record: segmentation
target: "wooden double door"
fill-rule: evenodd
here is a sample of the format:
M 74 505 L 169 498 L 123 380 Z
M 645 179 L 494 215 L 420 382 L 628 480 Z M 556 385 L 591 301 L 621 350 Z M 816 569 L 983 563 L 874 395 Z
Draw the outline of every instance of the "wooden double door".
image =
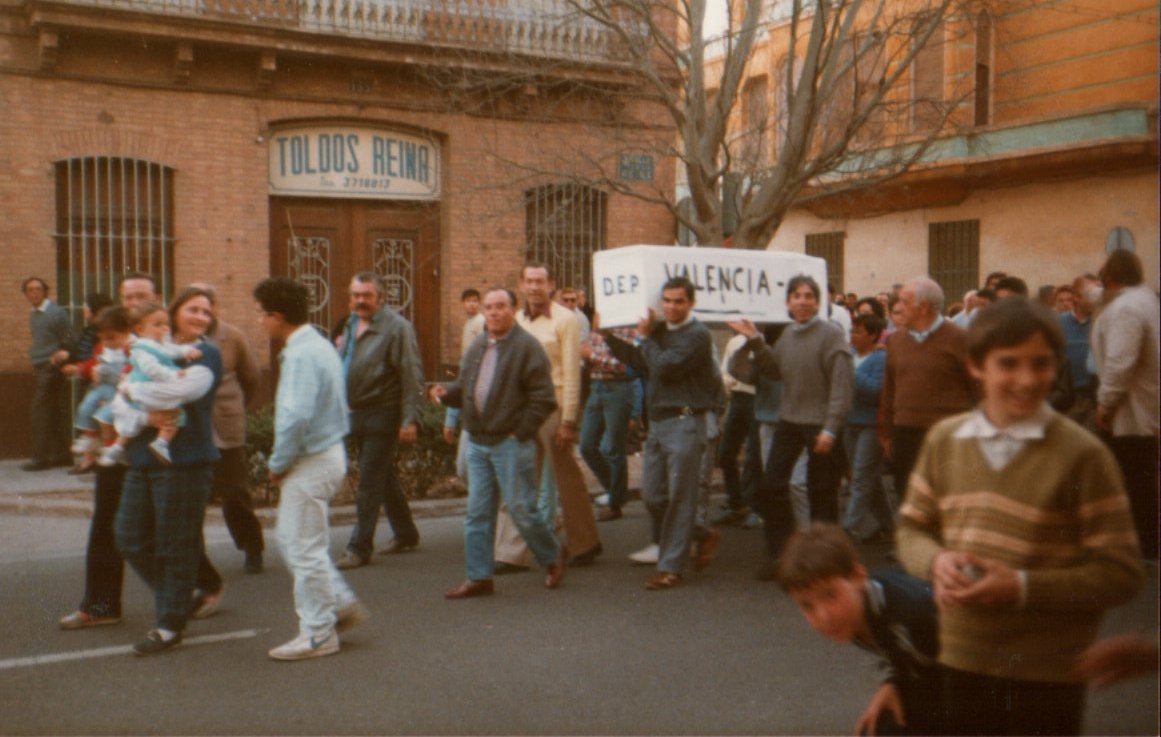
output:
M 435 379 L 439 361 L 440 333 L 440 285 L 439 203 L 407 203 L 378 201 L 287 198 L 270 198 L 271 274 L 293 277 L 311 289 L 311 322 L 330 336 L 349 314 L 348 287 L 354 274 L 368 270 L 380 275 L 387 285 L 387 303 L 414 324 L 427 379 Z

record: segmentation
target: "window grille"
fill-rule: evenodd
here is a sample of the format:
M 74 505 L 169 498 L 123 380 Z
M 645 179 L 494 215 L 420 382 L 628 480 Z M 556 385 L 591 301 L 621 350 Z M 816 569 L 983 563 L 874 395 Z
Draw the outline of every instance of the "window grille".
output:
M 414 324 L 413 304 L 414 288 L 414 258 L 415 244 L 413 240 L 402 238 L 383 238 L 374 240 L 372 245 L 374 270 L 384 281 L 386 290 L 385 303 Z
M 85 157 L 59 161 L 55 165 L 56 201 L 56 231 L 54 235 L 57 253 L 59 303 L 70 310 L 75 322 L 79 324 L 86 293 L 103 292 L 115 298 L 123 275 L 134 271 L 149 274 L 154 278 L 161 297 L 167 301 L 172 296 L 174 283 L 174 170 L 159 164 L 127 158 L 105 157 Z
M 333 331 L 341 328 L 333 323 L 333 303 L 330 286 L 331 282 L 332 244 L 330 239 L 325 237 L 301 237 L 293 236 L 288 239 L 288 276 L 307 287 L 309 294 L 309 320 L 323 335 L 330 336 Z
M 823 258 L 827 265 L 827 276 L 829 284 L 834 287 L 837 293 L 845 293 L 844 281 L 845 233 L 840 231 L 807 235 L 805 249 L 807 255 Z M 825 292 L 827 285 L 819 285 Z
M 929 274 L 943 289 L 946 303 L 956 302 L 966 292 L 977 287 L 979 283 L 979 220 L 967 220 L 929 224 Z
M 606 217 L 607 195 L 599 190 L 576 184 L 543 185 L 525 192 L 526 218 L 526 238 L 525 255 L 526 261 L 544 263 L 548 266 L 557 287 L 583 287 L 592 295 L 591 272 L 591 257 L 593 253 L 606 247 Z

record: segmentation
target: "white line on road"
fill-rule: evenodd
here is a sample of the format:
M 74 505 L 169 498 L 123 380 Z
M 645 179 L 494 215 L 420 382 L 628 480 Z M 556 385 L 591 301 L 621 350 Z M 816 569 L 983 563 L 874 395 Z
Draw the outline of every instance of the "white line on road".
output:
M 118 646 L 2 660 L 0 660 L 0 671 L 79 660 L 129 654 L 133 651 L 130 645 Z M 251 638 L 266 630 L 247 629 L 233 632 L 198 636 L 183 640 L 182 646 L 207 644 L 224 641 Z

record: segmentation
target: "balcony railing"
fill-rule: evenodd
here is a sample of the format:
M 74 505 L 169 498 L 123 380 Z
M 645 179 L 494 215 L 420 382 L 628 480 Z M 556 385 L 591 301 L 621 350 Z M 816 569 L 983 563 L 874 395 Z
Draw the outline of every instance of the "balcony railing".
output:
M 566 0 L 57 0 L 63 3 L 161 15 L 212 19 L 323 34 L 419 44 L 586 62 L 614 63 L 623 59 L 617 34 L 604 25 L 584 16 Z

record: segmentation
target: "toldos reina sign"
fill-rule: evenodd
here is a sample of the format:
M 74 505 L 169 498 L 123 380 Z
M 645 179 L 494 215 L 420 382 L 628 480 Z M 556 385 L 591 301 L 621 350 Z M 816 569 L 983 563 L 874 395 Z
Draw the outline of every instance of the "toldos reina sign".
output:
M 678 275 L 688 277 L 697 288 L 694 313 L 701 321 L 718 323 L 745 318 L 757 323 L 790 322 L 785 303 L 786 283 L 797 274 L 811 275 L 825 292 L 826 265 L 823 259 L 792 252 L 653 246 L 638 245 L 597 252 L 593 256 L 593 286 L 601 327 L 633 326 L 651 307 L 661 320 L 661 287 L 668 279 Z
M 275 195 L 388 199 L 434 200 L 440 197 L 440 150 L 438 141 L 390 129 L 338 124 L 278 129 L 270 134 L 268 155 L 269 193 Z

